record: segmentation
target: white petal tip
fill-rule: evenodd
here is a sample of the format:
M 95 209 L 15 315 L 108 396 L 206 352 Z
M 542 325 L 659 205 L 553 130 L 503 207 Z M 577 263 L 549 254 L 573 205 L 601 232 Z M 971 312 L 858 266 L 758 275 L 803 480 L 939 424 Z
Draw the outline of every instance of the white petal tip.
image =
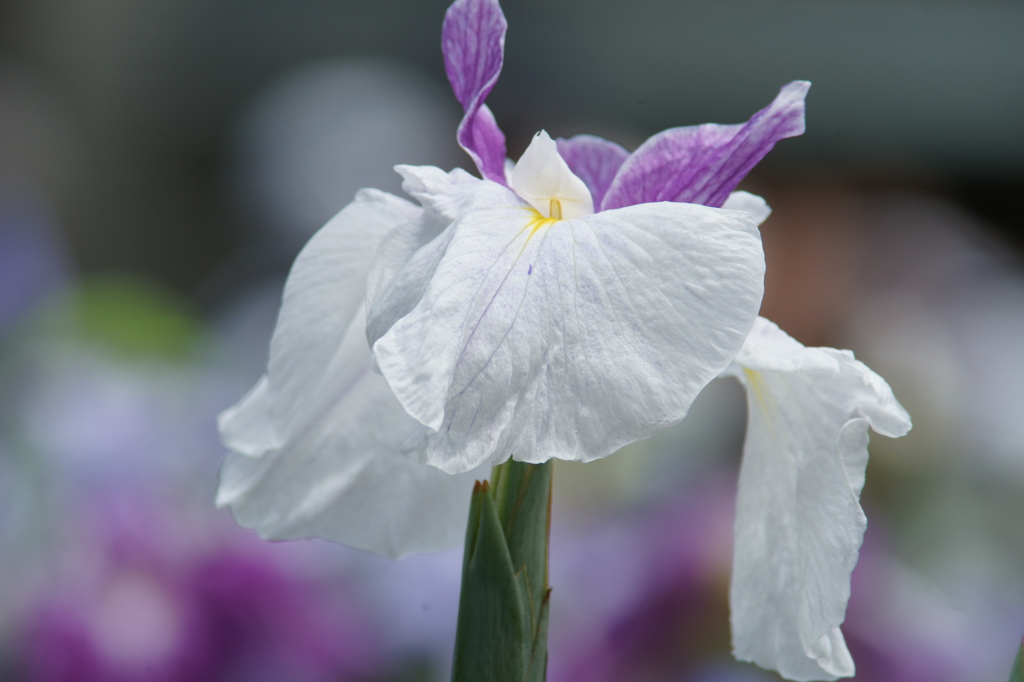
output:
M 512 171 L 510 184 L 513 190 L 532 205 L 543 217 L 569 219 L 583 217 L 594 212 L 592 196 L 585 183 L 570 170 L 567 164 L 558 153 L 557 143 L 542 129 L 536 135 Z

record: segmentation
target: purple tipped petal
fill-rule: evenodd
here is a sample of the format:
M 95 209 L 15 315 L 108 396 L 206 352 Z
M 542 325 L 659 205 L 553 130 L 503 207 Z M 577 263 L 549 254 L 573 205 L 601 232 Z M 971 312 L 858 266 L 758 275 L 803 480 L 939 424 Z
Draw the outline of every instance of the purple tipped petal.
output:
M 711 124 L 670 129 L 651 137 L 624 162 L 600 206 L 604 210 L 651 202 L 668 201 L 701 204 L 719 208 L 740 181 L 772 148 L 778 140 L 802 134 L 805 129 L 804 119 L 805 99 L 810 83 L 806 81 L 795 81 L 784 86 L 771 105 L 756 113 L 746 124 L 728 125 Z
M 484 178 L 504 184 L 505 138 L 484 102 L 496 83 L 502 67 L 504 40 L 507 23 L 497 0 L 456 0 L 447 10 L 442 33 L 442 47 L 447 75 L 456 97 L 463 107 L 465 115 L 458 129 L 457 138 L 460 145 L 473 159 Z
M 629 155 L 627 150 L 615 143 L 593 135 L 581 134 L 568 139 L 561 138 L 557 140 L 558 153 L 566 162 L 572 172 L 584 182 L 590 191 L 595 207 L 599 206 L 620 167 Z

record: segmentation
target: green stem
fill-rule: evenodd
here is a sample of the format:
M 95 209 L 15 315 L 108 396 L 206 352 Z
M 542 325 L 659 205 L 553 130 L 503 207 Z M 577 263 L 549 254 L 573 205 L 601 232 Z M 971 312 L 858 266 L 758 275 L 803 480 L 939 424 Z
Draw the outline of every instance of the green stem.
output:
M 472 494 L 467 532 L 452 677 L 452 682 L 544 682 L 546 674 L 547 652 L 546 646 L 549 598 L 548 575 L 548 557 L 552 472 L 552 462 L 534 465 L 510 461 L 493 468 L 490 482 L 477 483 Z

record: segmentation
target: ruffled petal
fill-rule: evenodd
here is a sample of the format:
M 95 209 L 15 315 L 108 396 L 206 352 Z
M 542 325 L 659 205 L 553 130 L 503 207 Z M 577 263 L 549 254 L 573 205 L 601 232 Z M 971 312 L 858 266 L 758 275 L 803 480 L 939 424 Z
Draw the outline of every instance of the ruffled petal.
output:
M 507 23 L 497 0 L 457 0 L 447 10 L 442 32 L 442 47 L 447 75 L 456 97 L 466 112 L 457 132 L 457 141 L 471 157 L 484 178 L 504 184 L 504 166 L 506 154 L 505 138 L 490 111 L 484 103 L 496 83 L 502 69 L 504 41 Z
M 218 506 L 230 506 L 238 521 L 272 539 L 319 537 L 390 556 L 449 548 L 461 543 L 474 472 L 457 478 L 402 457 L 400 445 L 422 427 L 405 412 L 381 378 L 370 371 L 371 354 L 365 338 L 364 294 L 373 254 L 386 234 L 424 223 L 424 210 L 405 201 L 377 191 L 365 191 L 315 235 L 296 260 L 285 287 L 282 307 L 271 345 L 268 373 L 238 405 L 224 412 L 219 420 L 223 442 L 231 451 L 223 464 L 217 498 Z M 386 273 L 380 277 L 382 287 L 387 285 Z
M 326 405 L 304 405 L 318 414 L 303 431 L 292 434 L 281 446 L 254 457 L 238 452 L 229 453 L 221 469 L 217 506 L 229 506 L 240 525 L 256 529 L 264 538 L 276 540 L 317 537 L 395 558 L 413 552 L 436 551 L 458 546 L 464 538 L 466 515 L 474 477 L 486 477 L 486 470 L 453 476 L 411 460 L 400 453 L 401 443 L 415 433 L 420 425 L 406 414 L 382 378 L 370 371 L 370 352 L 365 342 L 364 310 L 358 309 L 338 349 L 338 358 L 354 375 Z
M 372 345 L 378 366 L 407 412 L 427 427 L 417 458 L 449 472 L 467 471 L 487 461 L 500 462 L 512 455 L 521 461 L 540 462 L 552 458 L 586 461 L 602 457 L 683 417 L 697 392 L 729 363 L 746 337 L 761 300 L 764 263 L 757 229 L 747 214 L 682 204 L 652 204 L 565 221 L 545 220 L 510 190 L 482 181 L 465 195 L 462 216 L 448 230 L 446 249 L 426 278 L 424 267 L 406 281 L 417 283 L 420 299 L 409 309 L 411 295 L 386 302 L 382 295 L 370 312 L 369 325 L 374 328 L 376 319 L 395 320 Z M 440 242 L 441 236 L 409 261 L 412 270 L 423 252 Z M 400 316 L 387 308 L 397 306 L 410 311 Z
M 560 138 L 556 141 L 558 152 L 568 165 L 572 173 L 581 179 L 587 186 L 590 191 L 594 206 L 599 207 L 617 172 L 629 154 L 626 149 L 615 143 L 594 135 L 582 134 L 568 139 Z
M 223 444 L 233 451 L 252 457 L 260 456 L 265 452 L 280 446 L 281 441 L 269 417 L 271 400 L 267 378 L 265 374 L 242 400 L 234 406 L 222 412 L 218 417 L 218 428 Z
M 854 675 L 854 666 L 839 627 L 844 620 L 852 573 L 867 523 L 859 502 L 867 461 L 868 427 L 893 438 L 908 432 L 911 422 L 885 382 L 847 351 L 804 347 L 764 318 L 759 318 L 729 372 L 737 376 L 747 389 L 749 418 L 737 499 L 732 582 L 730 592 L 734 654 L 739 658 L 773 670 L 792 680 L 829 680 Z
M 782 88 L 779 94 L 769 106 L 758 112 L 746 124 L 728 125 L 710 124 L 669 129 L 655 135 L 645 142 L 623 163 L 602 202 L 601 209 L 605 210 L 649 202 L 664 201 L 695 203 L 711 206 L 722 206 L 729 194 L 746 175 L 773 147 L 778 140 L 802 134 L 804 130 L 804 102 L 810 83 L 803 81 L 795 81 Z

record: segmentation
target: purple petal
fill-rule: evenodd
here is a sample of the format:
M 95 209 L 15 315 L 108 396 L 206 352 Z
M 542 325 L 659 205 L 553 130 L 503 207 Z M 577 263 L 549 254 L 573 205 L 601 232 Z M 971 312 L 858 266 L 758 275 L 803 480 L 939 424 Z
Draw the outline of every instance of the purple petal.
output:
M 561 138 L 557 140 L 558 153 L 567 163 L 571 171 L 585 183 L 590 191 L 595 207 L 599 206 L 618 170 L 629 155 L 627 150 L 615 143 L 596 136 L 583 134 L 567 139 Z
M 456 0 L 447 10 L 442 33 L 442 47 L 447 75 L 456 97 L 463 107 L 465 114 L 456 134 L 458 142 L 474 161 L 483 177 L 504 184 L 505 138 L 484 102 L 496 83 L 502 67 L 504 41 L 507 23 L 497 0 Z
M 805 99 L 810 83 L 806 81 L 795 81 L 784 86 L 771 105 L 756 113 L 746 124 L 728 125 L 708 124 L 700 126 L 673 128 L 652 136 L 623 163 L 603 200 L 601 211 L 648 202 L 669 201 L 701 204 L 719 208 L 740 181 L 773 147 L 778 140 L 802 134 L 805 129 L 804 119 Z
M 504 169 L 506 154 L 505 136 L 497 124 L 492 113 L 486 105 L 481 105 L 472 117 L 468 112 L 458 128 L 457 139 L 461 147 L 471 156 L 483 178 L 506 185 Z

